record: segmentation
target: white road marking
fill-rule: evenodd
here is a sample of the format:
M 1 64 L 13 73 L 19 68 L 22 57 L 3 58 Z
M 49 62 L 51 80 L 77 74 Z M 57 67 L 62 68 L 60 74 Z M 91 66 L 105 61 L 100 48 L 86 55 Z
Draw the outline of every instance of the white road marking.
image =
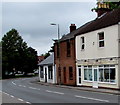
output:
M 22 99 L 18 98 L 19 101 L 25 101 Z
M 32 89 L 36 89 L 38 88 L 30 87 L 28 88 Z
M 26 102 L 28 104 L 32 104 L 30 102 Z
M 54 91 L 46 90 L 46 92 L 59 94 L 63 95 L 64 93 Z
M 75 97 L 87 99 L 98 101 L 107 102 L 109 102 L 109 100 L 96 99 L 96 98 L 87 97 L 75 95 Z
M 4 92 L 3 93 L 9 96 L 9 94 Z
M 13 99 L 15 97 L 11 95 L 10 95 Z
M 12 84 L 16 85 L 13 81 Z

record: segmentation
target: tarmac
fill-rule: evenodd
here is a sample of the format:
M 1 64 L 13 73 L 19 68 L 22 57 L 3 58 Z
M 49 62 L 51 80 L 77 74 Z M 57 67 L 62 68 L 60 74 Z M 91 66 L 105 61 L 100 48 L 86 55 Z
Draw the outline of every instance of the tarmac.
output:
M 41 82 L 37 79 L 35 81 L 31 81 L 33 84 L 33 82 L 41 85 L 49 86 L 53 86 L 63 88 L 73 89 L 85 91 L 97 92 L 104 93 L 112 94 L 116 95 L 120 95 L 120 90 L 114 89 L 100 88 L 84 87 L 85 86 L 73 86 L 61 85 L 49 83 Z

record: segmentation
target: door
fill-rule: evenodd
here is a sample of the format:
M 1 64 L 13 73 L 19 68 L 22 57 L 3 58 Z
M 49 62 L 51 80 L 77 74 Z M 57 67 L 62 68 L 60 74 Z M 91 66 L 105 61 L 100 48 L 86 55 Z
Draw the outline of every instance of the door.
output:
M 66 67 L 64 67 L 63 71 L 64 69 L 64 83 L 66 83 Z
M 78 67 L 78 84 L 81 85 L 81 67 Z
M 45 66 L 45 81 L 47 84 L 47 68 Z
M 98 88 L 98 70 L 95 66 L 95 69 L 93 66 L 93 88 Z

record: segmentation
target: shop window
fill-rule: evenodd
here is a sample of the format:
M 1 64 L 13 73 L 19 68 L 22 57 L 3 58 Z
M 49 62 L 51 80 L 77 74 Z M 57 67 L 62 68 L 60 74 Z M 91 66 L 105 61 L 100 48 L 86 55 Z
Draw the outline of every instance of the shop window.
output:
M 84 66 L 84 80 L 92 81 L 92 66 Z
M 99 66 L 99 81 L 102 82 L 106 82 L 115 83 L 115 65 L 101 65 L 103 66 Z
M 48 66 L 48 79 L 53 79 L 53 71 L 52 66 Z

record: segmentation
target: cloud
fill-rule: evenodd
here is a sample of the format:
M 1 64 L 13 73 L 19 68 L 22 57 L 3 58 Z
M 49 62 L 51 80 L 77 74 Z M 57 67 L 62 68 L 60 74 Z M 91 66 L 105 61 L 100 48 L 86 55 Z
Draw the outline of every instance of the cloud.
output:
M 51 26 L 50 23 L 58 23 L 60 26 L 60 33 L 61 35 L 69 33 L 69 27 L 71 23 L 74 23 L 79 27 L 85 23 L 95 18 L 96 17 L 96 13 L 91 12 L 91 8 L 95 7 L 96 3 L 94 2 L 71 2 L 46 2 L 8 2 L 3 2 L 2 15 L 3 19 L 2 23 L 2 33 L 4 34 L 13 28 L 17 29 L 20 34 L 28 44 L 29 45 L 34 48 L 38 51 L 38 54 L 40 54 L 44 52 L 47 52 L 53 43 L 52 39 L 56 39 L 57 37 L 57 26 Z

